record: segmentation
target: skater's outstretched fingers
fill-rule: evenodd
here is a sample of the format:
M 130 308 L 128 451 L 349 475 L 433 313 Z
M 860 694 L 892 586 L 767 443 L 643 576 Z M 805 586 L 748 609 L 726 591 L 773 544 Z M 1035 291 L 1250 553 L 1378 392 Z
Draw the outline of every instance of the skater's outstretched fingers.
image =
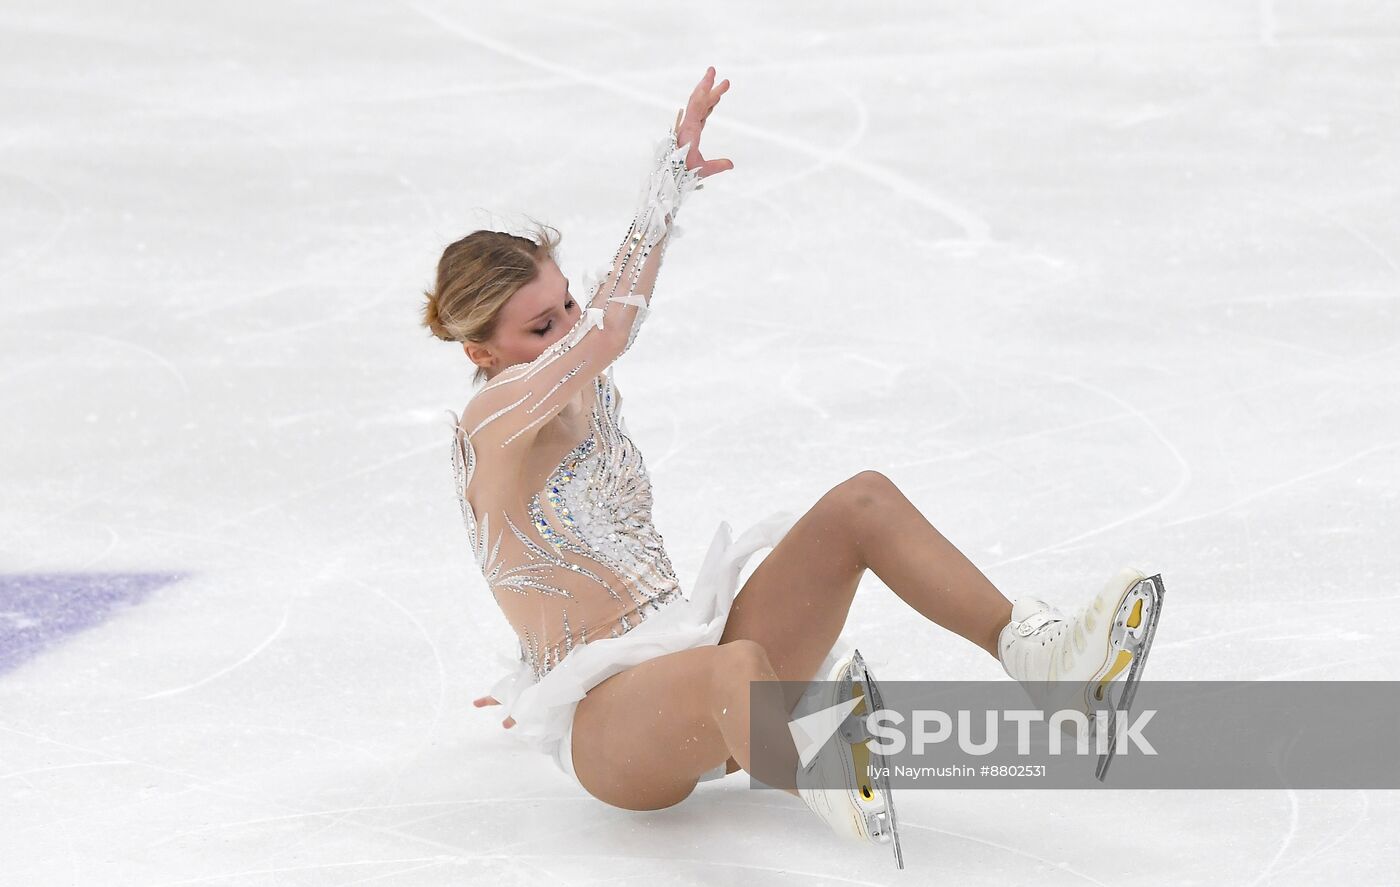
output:
M 714 86 L 715 69 L 710 66 L 693 91 L 685 108 L 678 114 L 676 128 L 678 145 L 690 145 L 686 158 L 686 168 L 698 170 L 698 175 L 702 178 L 734 168 L 733 161 L 724 158 L 706 161 L 701 153 L 699 145 L 700 136 L 707 119 L 729 86 L 727 79 Z
M 487 695 L 476 699 L 473 703 L 475 707 L 481 707 L 501 704 L 494 697 Z M 507 717 L 502 723 L 503 727 L 508 729 L 514 726 L 516 722 L 512 717 Z

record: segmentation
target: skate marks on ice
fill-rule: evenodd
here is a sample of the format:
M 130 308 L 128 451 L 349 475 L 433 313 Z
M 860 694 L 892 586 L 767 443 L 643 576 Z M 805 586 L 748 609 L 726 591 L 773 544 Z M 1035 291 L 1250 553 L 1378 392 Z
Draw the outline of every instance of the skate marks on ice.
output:
M 888 167 L 851 156 L 847 153 L 864 132 L 864 104 L 854 93 L 847 91 L 858 103 L 858 127 L 844 147 L 827 149 L 810 140 L 794 138 L 774 128 L 728 119 L 723 124 L 725 129 L 768 142 L 788 152 L 806 154 L 817 161 L 809 171 L 793 174 L 789 179 L 796 180 L 832 165 L 851 171 L 869 180 L 886 186 L 892 194 L 936 213 L 961 229 L 967 243 L 990 242 L 990 226 L 982 217 L 930 188 L 919 180 L 910 178 Z M 528 66 L 540 69 L 657 109 L 671 110 L 676 103 L 654 88 L 642 89 L 629 86 L 620 79 L 592 74 L 573 67 L 556 63 L 509 42 L 491 37 L 470 28 L 455 17 L 449 17 L 420 3 L 409 2 L 407 8 L 437 25 L 446 32 Z M 629 70 L 629 75 L 648 75 L 656 72 Z M 833 82 L 829 88 L 840 90 L 845 88 Z M 746 71 L 760 68 L 745 66 Z

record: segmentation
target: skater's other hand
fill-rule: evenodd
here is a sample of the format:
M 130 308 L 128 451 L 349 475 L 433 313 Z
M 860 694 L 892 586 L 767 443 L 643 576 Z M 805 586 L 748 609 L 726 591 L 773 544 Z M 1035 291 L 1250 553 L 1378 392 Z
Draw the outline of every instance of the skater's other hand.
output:
M 488 695 L 475 699 L 473 705 L 478 708 L 491 705 L 497 705 L 501 703 L 493 697 Z M 507 717 L 502 723 L 503 727 L 508 729 L 514 726 L 515 720 L 511 717 Z
M 734 164 L 727 159 L 704 160 L 699 147 L 700 136 L 707 118 L 729 87 L 729 80 L 723 80 L 718 86 L 714 86 L 715 68 L 711 66 L 692 92 L 686 107 L 678 111 L 676 123 L 677 142 L 678 146 L 690 145 L 685 161 L 687 169 L 699 169 L 698 175 L 702 178 L 733 168 Z

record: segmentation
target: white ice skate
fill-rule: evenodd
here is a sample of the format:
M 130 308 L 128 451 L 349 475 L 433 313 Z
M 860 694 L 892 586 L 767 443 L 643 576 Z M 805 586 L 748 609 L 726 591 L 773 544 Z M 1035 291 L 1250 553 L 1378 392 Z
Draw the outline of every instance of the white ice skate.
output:
M 1089 740 L 1096 743 L 1096 709 L 1114 709 L 1127 714 L 1157 627 L 1164 590 L 1160 573 L 1149 578 L 1136 569 L 1126 568 L 1109 580 L 1095 597 L 1071 619 L 1038 598 L 1021 598 L 1014 603 L 1010 623 L 1002 629 L 999 640 L 1000 659 L 1007 673 L 1021 683 L 1035 704 L 1048 711 L 1070 708 L 1084 712 L 1089 721 Z M 1095 777 L 1103 781 L 1116 750 L 1117 717 L 1109 717 L 1106 753 L 1099 756 Z M 1123 675 L 1121 693 L 1114 699 L 1112 682 Z
M 799 761 L 796 783 L 800 798 L 840 836 L 858 841 L 893 845 L 897 867 L 904 868 L 893 803 L 884 756 L 872 750 L 865 742 L 872 736 L 865 727 L 865 717 L 882 708 L 879 691 L 858 650 L 854 650 L 834 665 L 822 683 L 814 684 L 805 700 L 804 712 L 821 712 L 860 697 L 837 728 L 834 741 L 825 742 L 806 765 Z

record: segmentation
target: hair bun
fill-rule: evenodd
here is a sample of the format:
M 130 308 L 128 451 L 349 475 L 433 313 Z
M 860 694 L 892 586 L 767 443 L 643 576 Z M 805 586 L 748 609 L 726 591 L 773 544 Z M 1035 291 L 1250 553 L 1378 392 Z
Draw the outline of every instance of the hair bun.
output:
M 426 300 L 423 310 L 423 325 L 427 327 L 433 335 L 442 340 L 451 341 L 451 337 L 447 332 L 440 314 L 438 299 L 435 293 L 425 292 Z

